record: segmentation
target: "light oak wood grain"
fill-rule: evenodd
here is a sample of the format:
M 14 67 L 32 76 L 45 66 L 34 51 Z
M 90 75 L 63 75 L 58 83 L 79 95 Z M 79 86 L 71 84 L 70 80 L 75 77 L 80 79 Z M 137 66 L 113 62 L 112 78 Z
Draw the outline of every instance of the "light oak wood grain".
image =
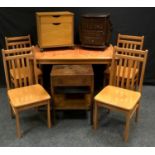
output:
M 61 49 L 55 50 L 57 49 L 51 50 L 46 50 L 43 52 L 42 53 L 39 47 L 35 46 L 34 50 L 37 63 L 42 64 L 107 64 L 111 63 L 113 51 L 113 46 L 111 45 L 104 50 L 95 50 L 81 49 L 81 48 L 77 46 L 73 49 Z
M 129 129 L 130 121 L 134 114 L 136 113 L 136 117 L 135 119 L 137 122 L 138 118 L 138 114 L 140 105 L 140 101 L 142 89 L 143 82 L 147 56 L 148 51 L 136 50 L 135 49 L 121 48 L 116 46 L 114 51 L 110 75 L 110 85 L 109 85 L 102 90 L 95 96 L 94 101 L 95 99 L 94 107 L 93 126 L 95 130 L 98 126 L 98 108 L 103 107 L 104 107 L 112 111 L 112 110 L 121 112 L 125 114 L 126 120 L 125 128 L 124 133 L 124 140 L 127 141 L 128 139 L 129 133 Z M 136 86 L 136 88 L 134 84 L 137 70 L 138 70 L 139 76 L 139 81 Z M 140 68 L 141 65 L 141 70 Z M 132 74 L 132 79 L 131 77 Z
M 11 103 L 13 107 L 17 108 L 20 107 L 20 108 L 25 106 L 32 105 L 33 105 L 38 102 L 43 102 L 47 100 L 50 100 L 50 95 L 48 94 L 47 93 L 41 85 L 37 84 L 29 86 L 13 89 L 8 90 L 8 95 L 10 98 Z
M 144 36 L 136 36 L 128 35 L 120 34 L 119 32 L 117 40 L 117 46 L 120 47 L 124 48 L 133 49 L 142 50 L 143 48 L 144 40 Z M 105 81 L 108 81 L 110 73 L 110 66 L 108 67 L 107 68 L 104 73 L 105 77 Z M 135 80 L 134 84 L 137 84 L 138 82 L 139 74 L 138 76 L 138 71 L 136 68 L 136 73 Z M 123 82 L 126 81 L 126 77 L 125 76 L 123 81 L 122 79 L 122 84 L 123 86 Z M 132 71 L 131 73 L 130 80 L 131 80 L 133 76 L 132 75 Z M 120 78 L 124 76 L 122 75 L 120 75 Z M 130 70 L 128 69 L 130 68 L 126 67 L 127 70 Z M 120 67 L 115 68 L 118 70 L 119 68 Z M 122 68 L 121 66 L 121 70 L 118 71 L 121 71 L 122 69 Z M 131 70 L 133 69 L 131 66 Z M 123 74 L 125 74 L 124 72 Z M 119 80 L 119 77 L 118 78 Z
M 37 29 L 38 39 L 38 43 L 41 49 L 42 48 L 48 48 L 57 47 L 74 46 L 74 15 L 73 13 L 64 11 L 65 12 L 37 12 L 36 15 Z
M 34 56 L 33 47 L 28 47 L 30 48 L 22 48 L 6 50 L 2 50 L 4 68 L 6 79 L 7 89 L 7 93 L 9 100 L 10 106 L 12 111 L 12 115 L 15 115 L 16 121 L 16 125 L 17 137 L 19 138 L 22 136 L 20 128 L 20 124 L 19 113 L 24 110 L 30 109 L 31 108 L 35 108 L 44 105 L 47 107 L 47 123 L 49 128 L 51 127 L 50 108 L 50 101 L 51 97 L 50 96 L 44 89 L 41 85 L 37 84 L 38 80 L 37 78 L 38 78 L 36 71 L 36 61 Z M 10 72 L 10 64 L 12 68 Z
M 125 89 L 118 87 L 107 85 L 109 86 L 107 86 L 96 95 L 94 99 L 98 102 L 103 102 L 104 100 L 104 104 L 106 104 L 110 106 L 111 104 L 111 106 L 125 110 L 132 110 L 136 104 L 139 100 L 141 96 L 141 93 L 139 92 L 137 92 Z
M 117 40 L 117 46 L 120 47 L 134 49 L 138 49 L 142 50 L 143 48 L 144 40 L 144 36 L 138 36 L 128 35 L 120 34 L 119 32 Z
M 6 49 L 12 49 L 23 48 L 30 47 L 32 46 L 31 42 L 31 38 L 30 35 L 26 35 L 28 36 L 24 36 L 10 37 L 5 37 L 5 41 Z M 42 85 L 43 84 L 42 73 L 41 66 L 38 66 L 36 71 L 38 76 L 39 81 Z M 24 72 L 20 74 L 25 74 L 26 77 L 28 72 L 24 70 L 26 69 L 22 68 L 21 67 L 21 71 Z M 15 77 L 13 77 L 12 71 L 11 67 L 12 68 L 10 64 L 9 68 L 10 66 L 10 70 L 13 80 Z M 18 75 L 15 76 L 18 77 L 20 76 Z

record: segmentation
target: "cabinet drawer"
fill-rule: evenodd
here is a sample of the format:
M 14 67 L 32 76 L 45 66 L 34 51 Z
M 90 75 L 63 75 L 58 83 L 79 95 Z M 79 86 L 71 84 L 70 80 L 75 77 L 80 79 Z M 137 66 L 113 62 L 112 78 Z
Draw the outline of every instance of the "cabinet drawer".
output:
M 81 23 L 80 28 L 81 29 L 94 30 L 100 30 L 105 31 L 106 29 L 106 22 L 105 24 L 96 22 L 97 23 L 89 23 L 83 22 L 85 23 Z
M 105 31 L 100 31 L 86 30 L 82 30 L 80 33 L 82 38 L 84 36 L 91 37 L 101 37 L 105 35 Z
M 54 88 L 56 86 L 91 86 L 91 85 L 93 82 L 93 77 L 91 76 L 85 76 L 77 75 L 75 76 L 56 76 L 51 78 L 51 80 L 53 84 Z
M 64 15 L 51 15 L 49 16 L 44 16 L 40 17 L 40 23 L 43 24 L 59 23 L 72 23 L 73 21 L 73 16 L 66 15 L 68 16 Z
M 104 36 L 102 37 L 91 37 L 85 36 L 81 38 L 81 42 L 84 44 L 91 45 L 96 45 L 97 46 L 105 44 L 105 37 Z
M 68 23 L 51 23 L 49 24 L 42 24 L 41 27 L 41 41 L 44 46 L 56 45 L 55 46 L 66 44 L 73 44 L 73 29 L 72 24 Z

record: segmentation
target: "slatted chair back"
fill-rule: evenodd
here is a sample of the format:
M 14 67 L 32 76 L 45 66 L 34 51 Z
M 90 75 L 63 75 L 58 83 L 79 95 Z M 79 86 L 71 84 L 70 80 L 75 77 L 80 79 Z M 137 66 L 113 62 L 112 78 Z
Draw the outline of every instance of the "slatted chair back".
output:
M 143 49 L 144 40 L 144 36 L 136 36 L 128 35 L 118 34 L 117 42 L 117 46 L 119 47 L 126 48 L 134 49 L 141 50 Z
M 112 62 L 110 77 L 110 85 L 115 85 L 115 86 L 133 90 L 135 90 L 135 80 L 136 72 L 138 69 L 139 79 L 137 86 L 137 90 L 140 92 L 142 91 L 142 87 L 143 83 L 145 68 L 146 64 L 147 56 L 148 51 L 139 50 L 122 48 L 115 46 L 114 48 L 114 52 Z
M 2 51 L 4 68 L 6 80 L 7 88 L 8 89 L 20 87 L 36 84 L 38 81 L 36 74 L 36 61 L 34 55 L 33 48 L 35 47 L 30 47 L 28 48 L 22 48 L 6 50 L 3 49 Z
M 31 39 L 30 35 L 26 35 L 28 36 L 24 36 L 12 37 L 5 37 L 6 50 L 7 49 L 13 49 L 20 48 L 31 47 Z

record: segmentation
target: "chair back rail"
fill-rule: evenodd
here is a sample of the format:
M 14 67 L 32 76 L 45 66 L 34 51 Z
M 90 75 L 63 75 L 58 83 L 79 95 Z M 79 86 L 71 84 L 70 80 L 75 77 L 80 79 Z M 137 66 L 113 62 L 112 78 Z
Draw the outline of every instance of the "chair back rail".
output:
M 31 39 L 30 35 L 26 35 L 28 36 L 24 36 L 12 37 L 5 37 L 6 50 L 7 49 L 13 49 L 20 48 L 31 47 Z
M 114 48 L 114 52 L 112 62 L 110 77 L 110 85 L 113 85 L 124 88 L 133 90 L 137 89 L 135 88 L 136 85 L 138 92 L 139 91 L 140 93 L 142 90 L 142 86 L 144 77 L 144 73 L 146 64 L 147 56 L 148 51 L 147 50 L 143 51 L 143 50 L 130 49 L 122 48 L 115 46 Z M 135 85 L 135 81 L 137 74 L 138 71 L 139 78 L 138 83 L 139 84 Z
M 142 50 L 143 48 L 144 40 L 144 36 L 134 36 L 128 35 L 118 34 L 117 45 L 119 47 L 126 48 L 135 49 L 139 50 L 137 49 Z
M 3 49 L 2 51 L 4 68 L 6 79 L 7 89 L 16 88 L 31 85 L 35 83 L 37 83 L 38 80 L 36 74 L 36 61 L 34 55 L 33 48 L 35 47 L 31 47 L 27 48 L 13 49 L 5 50 Z

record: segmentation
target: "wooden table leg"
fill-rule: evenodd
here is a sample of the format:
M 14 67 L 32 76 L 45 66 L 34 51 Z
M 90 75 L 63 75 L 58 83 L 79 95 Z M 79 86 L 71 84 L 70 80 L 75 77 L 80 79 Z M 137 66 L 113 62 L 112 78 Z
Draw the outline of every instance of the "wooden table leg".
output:
M 47 120 L 48 128 L 51 128 L 51 112 L 50 105 L 50 101 L 48 101 L 47 108 Z
M 96 101 L 94 104 L 94 108 L 93 121 L 93 128 L 96 129 L 97 129 L 98 125 L 98 107 Z

